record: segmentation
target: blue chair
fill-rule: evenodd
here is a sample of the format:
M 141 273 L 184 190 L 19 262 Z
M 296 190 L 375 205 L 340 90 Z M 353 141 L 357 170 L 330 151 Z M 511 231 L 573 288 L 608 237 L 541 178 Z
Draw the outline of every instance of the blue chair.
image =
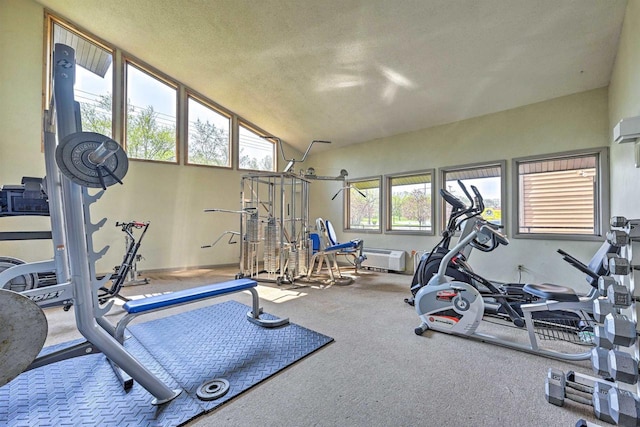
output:
M 325 221 L 321 218 L 316 218 L 316 228 L 318 233 L 311 233 L 310 236 L 314 252 L 310 261 L 307 273 L 307 279 L 311 276 L 317 260 L 321 261 L 318 263 L 317 274 L 322 270 L 323 265 L 326 265 L 332 283 L 337 280 L 333 272 L 334 268 L 338 273 L 338 278 L 343 279 L 337 260 L 338 255 L 347 256 L 353 258 L 353 264 L 356 270 L 367 257 L 363 254 L 363 240 L 359 239 L 355 239 L 345 243 L 338 243 L 334 229 L 330 221 Z

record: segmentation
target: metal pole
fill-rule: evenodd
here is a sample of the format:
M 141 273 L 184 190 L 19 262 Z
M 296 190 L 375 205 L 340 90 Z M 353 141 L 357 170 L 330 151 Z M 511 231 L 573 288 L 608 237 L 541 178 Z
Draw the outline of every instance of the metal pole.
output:
M 138 382 L 156 398 L 153 404 L 160 404 L 173 400 L 182 390 L 173 390 L 167 386 L 136 359 L 96 322 L 88 261 L 88 254 L 82 188 L 64 177 L 63 184 L 64 213 L 66 220 L 66 228 L 71 280 L 74 292 L 74 303 L 77 327 L 81 334 L 91 343 Z M 81 127 L 79 119 L 79 105 L 73 100 L 73 89 L 75 73 L 74 49 L 61 44 L 56 44 L 54 54 L 54 94 L 56 113 L 56 126 L 59 140 L 78 131 Z

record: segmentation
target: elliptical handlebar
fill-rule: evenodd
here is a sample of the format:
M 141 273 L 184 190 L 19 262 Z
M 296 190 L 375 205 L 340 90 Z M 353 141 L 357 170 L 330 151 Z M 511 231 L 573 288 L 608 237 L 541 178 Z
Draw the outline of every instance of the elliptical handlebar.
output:
M 459 198 L 455 196 L 447 190 L 445 189 L 440 189 L 440 193 L 443 199 L 455 209 L 465 209 L 466 205 Z
M 465 185 L 460 179 L 456 181 L 470 202 L 469 207 L 461 200 L 446 189 L 440 189 L 440 194 L 447 203 L 452 206 L 452 211 L 449 217 L 446 230 L 444 230 L 443 235 L 453 235 L 455 231 L 464 220 L 480 215 L 484 210 L 483 198 L 475 186 L 471 186 L 476 198 L 472 197 Z M 458 221 L 460 217 L 464 217 L 462 220 Z
M 483 213 L 485 208 L 485 207 L 481 193 L 479 191 L 476 186 L 471 185 L 472 191 L 474 192 L 475 198 L 475 203 L 479 214 Z M 459 183 L 463 186 L 465 184 Z
M 504 234 L 500 232 L 498 227 L 484 220 L 479 220 L 476 225 L 477 234 L 486 237 L 488 243 L 481 242 L 477 237 L 472 240 L 469 244 L 474 248 L 484 252 L 490 252 L 497 248 L 501 244 L 505 246 L 509 244 L 509 240 Z

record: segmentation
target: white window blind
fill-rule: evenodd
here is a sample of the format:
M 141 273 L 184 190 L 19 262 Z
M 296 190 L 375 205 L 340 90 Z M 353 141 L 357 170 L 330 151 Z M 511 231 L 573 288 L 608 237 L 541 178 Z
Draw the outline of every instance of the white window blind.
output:
M 596 231 L 597 221 L 595 200 L 597 196 L 596 177 L 596 155 L 592 155 L 584 157 L 557 159 L 523 163 L 519 163 L 519 184 L 520 190 L 519 223 L 520 233 L 582 234 L 593 235 Z

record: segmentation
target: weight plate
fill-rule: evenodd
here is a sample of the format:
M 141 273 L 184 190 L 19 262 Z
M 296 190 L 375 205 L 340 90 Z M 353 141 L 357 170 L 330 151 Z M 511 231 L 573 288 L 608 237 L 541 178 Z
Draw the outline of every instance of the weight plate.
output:
M 107 168 L 121 181 L 128 171 L 128 159 L 124 150 L 120 149 L 103 163 L 102 168 L 99 168 L 89 160 L 89 155 L 95 151 L 100 145 L 106 141 L 116 142 L 101 134 L 92 132 L 78 132 L 69 135 L 60 142 L 56 150 L 56 162 L 61 172 L 73 182 L 84 187 L 101 188 L 102 184 L 100 180 L 99 169 L 101 169 L 104 185 L 108 187 L 119 181 L 106 171 Z
M 0 289 L 0 339 L 0 387 L 6 384 L 25 370 L 33 361 L 42 349 L 46 338 L 48 327 L 47 320 L 41 308 L 27 297 L 12 291 Z
M 198 389 L 196 395 L 202 400 L 209 401 L 214 400 L 223 396 L 228 392 L 229 388 L 229 383 L 226 379 L 218 378 L 206 382 L 201 385 Z
M 29 274 L 25 274 L 14 278 L 7 283 L 1 284 L 3 288 L 17 292 L 22 292 L 37 287 L 38 281 L 38 276 L 34 273 Z M 24 264 L 24 261 L 16 258 L 8 257 L 0 257 L 0 273 L 7 269 L 19 265 Z

